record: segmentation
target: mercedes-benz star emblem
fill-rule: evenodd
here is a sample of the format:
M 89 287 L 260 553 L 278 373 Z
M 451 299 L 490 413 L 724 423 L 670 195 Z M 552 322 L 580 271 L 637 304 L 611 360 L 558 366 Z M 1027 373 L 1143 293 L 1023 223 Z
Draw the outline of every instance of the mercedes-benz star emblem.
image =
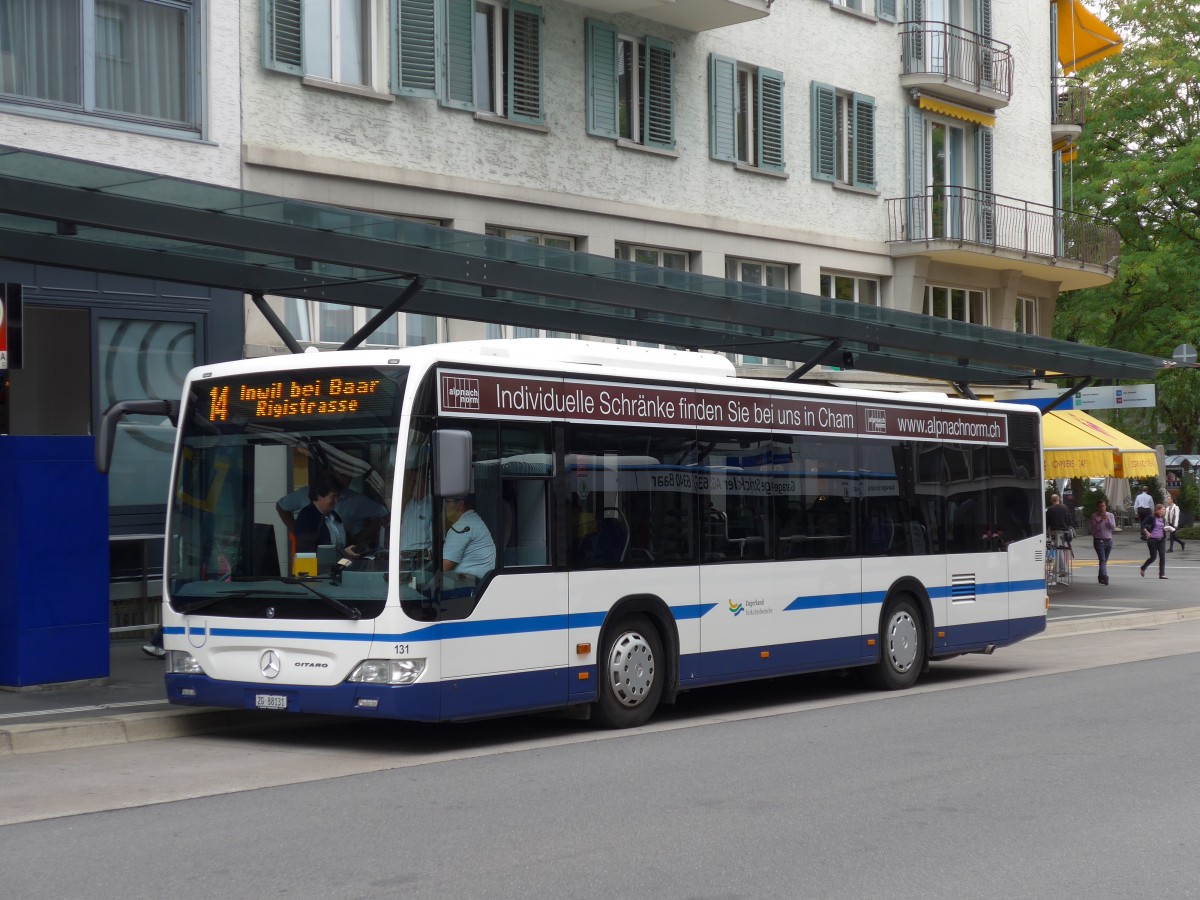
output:
M 267 650 L 260 656 L 260 666 L 263 676 L 267 678 L 274 678 L 279 674 L 281 666 L 280 659 L 277 653 L 272 650 Z

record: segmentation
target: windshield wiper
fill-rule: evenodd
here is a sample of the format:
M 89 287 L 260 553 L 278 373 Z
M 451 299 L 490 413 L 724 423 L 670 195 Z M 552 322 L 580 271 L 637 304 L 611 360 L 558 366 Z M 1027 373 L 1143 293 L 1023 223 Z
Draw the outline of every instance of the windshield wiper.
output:
M 228 599 L 243 599 L 266 596 L 271 597 L 280 597 L 279 592 L 262 590 L 243 590 L 205 597 L 184 605 L 176 611 L 186 614 L 207 607 Z
M 299 584 L 308 590 L 332 608 L 341 612 L 349 618 L 353 620 L 357 620 L 361 617 L 361 613 L 358 609 L 343 603 L 335 598 L 318 591 L 305 581 L 299 580 L 294 581 L 285 579 L 285 583 L 294 583 Z
M 257 597 L 266 597 L 283 600 L 298 596 L 294 594 L 258 589 L 260 590 L 242 590 L 198 599 L 189 604 L 185 604 L 176 611 L 186 614 L 208 607 L 227 599 L 247 599 Z M 297 579 L 282 579 L 284 583 L 301 585 L 315 595 L 332 608 L 353 620 L 361 619 L 361 612 L 357 609 L 316 590 L 304 581 Z

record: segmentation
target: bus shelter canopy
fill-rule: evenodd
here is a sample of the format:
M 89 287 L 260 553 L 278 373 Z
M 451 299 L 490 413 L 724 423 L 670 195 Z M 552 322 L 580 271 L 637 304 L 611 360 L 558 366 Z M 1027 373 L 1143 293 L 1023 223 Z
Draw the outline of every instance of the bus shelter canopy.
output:
M 795 379 L 818 364 L 946 381 L 969 396 L 971 384 L 1027 384 L 1044 377 L 1147 380 L 1174 361 L 901 311 L 406 221 L 398 218 L 70 159 L 0 145 L 0 256 L 18 262 L 79 269 L 240 291 L 257 299 L 273 295 L 361 306 L 390 314 L 399 311 L 704 350 L 745 354 L 796 364 Z M 294 350 L 300 347 L 279 323 L 271 322 Z
M 1106 477 L 1131 478 L 1158 475 L 1156 451 L 1081 410 L 1056 410 L 1043 415 L 1043 444 L 1045 477 L 1049 479 L 1087 477 Z

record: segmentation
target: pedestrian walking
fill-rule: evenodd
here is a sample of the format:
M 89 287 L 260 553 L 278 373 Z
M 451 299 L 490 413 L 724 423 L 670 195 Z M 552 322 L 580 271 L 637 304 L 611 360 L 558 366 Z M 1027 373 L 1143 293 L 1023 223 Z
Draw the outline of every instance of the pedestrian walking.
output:
M 1174 544 L 1178 542 L 1182 551 L 1186 549 L 1184 541 L 1176 536 L 1180 521 L 1180 509 L 1168 491 L 1166 499 L 1164 526 L 1168 537 L 1168 545 L 1167 552 L 1173 552 Z
M 1146 520 L 1152 516 L 1154 507 L 1154 501 L 1150 494 L 1147 486 L 1143 485 L 1139 494 L 1134 500 L 1133 507 L 1135 515 L 1138 520 L 1140 530 L 1145 528 Z
M 1107 562 L 1113 548 L 1113 534 L 1116 528 L 1115 516 L 1107 510 L 1107 502 L 1101 499 L 1096 506 L 1096 510 L 1089 520 L 1089 531 L 1093 538 L 1093 545 L 1099 561 L 1099 569 L 1098 580 L 1101 585 L 1109 585 L 1109 578 L 1107 567 Z
M 1143 526 L 1142 532 L 1148 545 L 1149 556 L 1147 560 L 1140 568 L 1140 573 L 1143 578 L 1147 569 L 1157 558 L 1159 562 L 1159 578 L 1165 580 L 1165 556 L 1164 547 L 1165 525 L 1163 517 L 1164 513 L 1164 507 L 1161 503 L 1154 508 L 1152 515 Z

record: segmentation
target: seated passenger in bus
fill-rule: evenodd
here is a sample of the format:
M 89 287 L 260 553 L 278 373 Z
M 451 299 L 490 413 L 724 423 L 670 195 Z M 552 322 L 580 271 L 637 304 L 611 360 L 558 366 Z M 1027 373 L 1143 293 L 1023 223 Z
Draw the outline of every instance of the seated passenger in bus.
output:
M 289 530 L 295 532 L 299 513 L 305 509 L 312 500 L 312 487 L 319 481 L 325 489 L 335 490 L 337 497 L 333 508 L 337 515 L 344 531 L 344 542 L 337 546 L 353 546 L 368 551 L 376 546 L 379 533 L 388 516 L 387 508 L 350 488 L 348 477 L 341 473 L 317 471 L 313 474 L 309 487 L 297 489 L 281 498 L 276 505 L 277 514 Z M 297 543 L 296 552 L 311 552 L 301 549 Z
M 339 494 L 336 486 L 326 477 L 318 475 L 312 479 L 307 489 L 310 501 L 294 518 L 293 530 L 296 553 L 315 553 L 318 546 L 326 545 L 345 547 L 347 543 L 347 535 L 342 519 L 335 509 Z
M 474 497 L 444 498 L 444 511 L 447 528 L 443 549 L 443 584 L 448 586 L 453 583 L 468 584 L 470 579 L 483 579 L 496 565 L 496 546 L 491 534 L 483 520 L 474 509 Z M 444 577 L 453 572 L 453 578 Z

